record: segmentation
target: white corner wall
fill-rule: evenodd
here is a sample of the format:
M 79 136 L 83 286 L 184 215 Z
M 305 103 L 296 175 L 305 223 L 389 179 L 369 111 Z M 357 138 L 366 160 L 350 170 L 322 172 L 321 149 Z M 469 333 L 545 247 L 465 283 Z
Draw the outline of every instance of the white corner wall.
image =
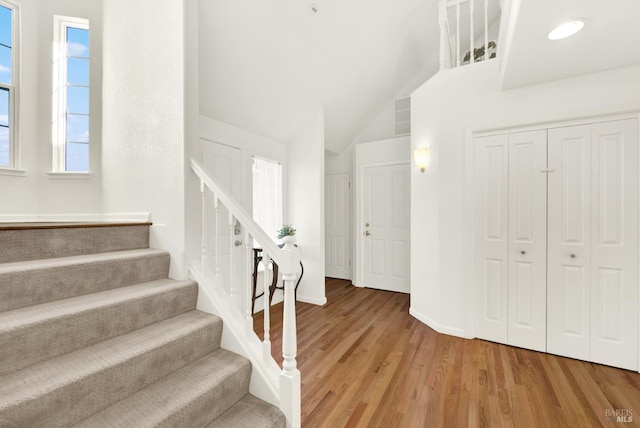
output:
M 65 214 L 96 214 L 102 212 L 100 155 L 101 151 L 102 39 L 102 0 L 83 1 L 63 0 L 40 1 L 36 0 L 19 0 L 20 10 L 20 39 L 19 50 L 20 76 L 18 96 L 18 127 L 20 155 L 20 169 L 27 171 L 21 175 L 5 175 L 0 172 L 0 199 L 10 202 L 0 204 L 0 221 L 34 221 L 40 219 L 65 218 Z M 48 175 L 52 167 L 52 129 L 53 21 L 54 14 L 90 19 L 91 82 L 90 167 L 91 175 L 80 179 L 61 178 Z
M 184 255 L 185 244 L 184 185 L 185 170 L 184 163 L 184 29 L 183 0 L 143 0 L 139 1 L 109 0 L 103 4 L 104 21 L 103 128 L 103 203 L 105 212 L 150 212 L 153 225 L 151 232 L 151 246 L 171 251 L 171 274 L 172 278 L 186 278 Z
M 431 146 L 431 159 L 427 171 L 423 174 L 412 167 L 411 188 L 411 227 L 412 233 L 411 256 L 411 313 L 438 331 L 459 336 L 473 337 L 473 279 L 471 270 L 473 263 L 473 132 L 518 127 L 621 113 L 640 111 L 640 66 L 619 69 L 505 91 L 499 91 L 498 61 L 490 61 L 440 72 L 412 94 L 412 146 L 419 146 L 427 144 Z
M 205 116 L 199 116 L 199 140 L 196 156 L 200 156 L 201 145 L 210 142 L 215 142 L 240 149 L 242 154 L 242 191 L 243 199 L 241 203 L 248 211 L 252 213 L 252 171 L 253 155 L 281 162 L 283 169 L 283 220 L 287 220 L 288 161 L 288 148 L 286 144 L 282 143 Z
M 326 304 L 325 284 L 324 187 L 325 164 L 324 129 L 324 115 L 322 110 L 313 121 L 304 127 L 302 131 L 289 145 L 289 221 L 297 231 L 296 236 L 304 267 L 304 275 L 298 289 L 298 300 L 319 305 Z

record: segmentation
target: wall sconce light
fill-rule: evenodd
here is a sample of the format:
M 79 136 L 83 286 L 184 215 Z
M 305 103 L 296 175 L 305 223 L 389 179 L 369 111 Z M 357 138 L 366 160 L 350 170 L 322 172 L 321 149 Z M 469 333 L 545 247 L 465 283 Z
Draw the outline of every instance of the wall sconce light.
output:
M 421 172 L 424 172 L 428 163 L 429 159 L 430 147 L 425 146 L 418 148 L 414 149 L 413 153 L 414 157 L 414 161 L 416 165 Z

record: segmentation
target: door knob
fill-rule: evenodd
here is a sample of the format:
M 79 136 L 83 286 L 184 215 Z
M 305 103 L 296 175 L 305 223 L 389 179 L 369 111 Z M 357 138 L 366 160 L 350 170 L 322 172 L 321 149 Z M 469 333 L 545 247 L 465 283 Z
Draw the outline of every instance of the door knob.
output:
M 522 250 L 520 252 L 522 256 L 523 254 L 523 257 L 526 253 L 526 251 Z
M 237 247 L 241 245 L 242 245 L 242 241 L 238 240 L 236 240 L 234 244 Z
M 574 258 L 575 260 L 576 256 L 575 254 L 571 254 L 570 256 L 573 260 Z
M 364 232 L 365 237 L 366 236 L 370 236 L 371 234 L 368 230 Z

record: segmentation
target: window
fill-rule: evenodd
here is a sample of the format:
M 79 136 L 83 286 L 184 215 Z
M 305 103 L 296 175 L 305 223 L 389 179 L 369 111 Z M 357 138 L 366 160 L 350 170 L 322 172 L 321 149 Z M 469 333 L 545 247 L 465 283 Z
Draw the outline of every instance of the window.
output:
M 85 19 L 54 16 L 54 67 L 53 110 L 54 114 L 53 129 L 53 172 L 88 172 L 89 170 L 90 76 L 89 21 Z
M 17 32 L 16 25 L 16 17 L 17 11 L 16 7 L 0 0 L 0 167 L 11 168 L 16 168 L 18 163 L 17 147 L 16 120 L 15 95 L 17 83 L 17 67 L 16 36 Z
M 264 229 L 267 234 L 275 240 L 277 239 L 277 232 L 282 226 L 282 165 L 275 161 L 266 159 L 259 158 L 254 156 L 252 172 L 253 178 L 253 216 L 255 221 Z

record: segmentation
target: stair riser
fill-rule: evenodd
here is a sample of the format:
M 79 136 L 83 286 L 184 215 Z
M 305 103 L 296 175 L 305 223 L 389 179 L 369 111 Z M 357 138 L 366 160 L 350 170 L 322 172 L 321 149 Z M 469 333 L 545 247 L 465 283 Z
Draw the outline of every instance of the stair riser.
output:
M 159 254 L 140 258 L 98 262 L 57 267 L 53 268 L 14 272 L 0 273 L 0 312 L 92 293 L 168 277 L 170 258 L 169 254 Z
M 15 425 L 35 428 L 40 427 L 67 426 L 85 419 L 100 410 L 120 400 L 213 351 L 219 344 L 221 333 L 221 323 L 213 323 L 163 345 L 141 355 L 135 355 L 115 365 L 108 366 L 97 372 L 83 376 L 49 391 L 44 395 L 36 396 L 0 409 L 0 421 L 9 421 Z
M 149 226 L 116 226 L 110 227 L 47 229 L 9 230 L 0 231 L 0 263 L 81 255 L 123 250 L 149 248 Z
M 10 373 L 40 362 L 89 346 L 195 309 L 197 297 L 197 284 L 192 284 L 160 294 L 134 300 L 130 300 L 104 307 L 97 308 L 76 314 L 59 316 L 45 322 L 14 329 L 10 331 L 0 333 L 0 375 Z

